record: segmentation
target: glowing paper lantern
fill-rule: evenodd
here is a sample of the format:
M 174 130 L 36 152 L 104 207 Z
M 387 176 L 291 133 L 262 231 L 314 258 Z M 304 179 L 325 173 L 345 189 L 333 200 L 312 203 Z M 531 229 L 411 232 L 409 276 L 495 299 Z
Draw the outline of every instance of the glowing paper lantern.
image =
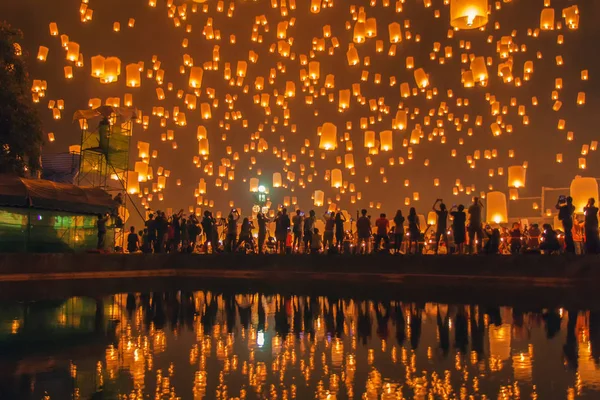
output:
M 391 44 L 392 43 L 398 43 L 402 41 L 402 36 L 401 27 L 399 23 L 395 22 L 388 24 L 389 39 Z
M 555 26 L 555 12 L 553 8 L 545 8 L 541 10 L 540 21 L 540 29 L 543 30 L 554 30 Z
M 429 86 L 429 79 L 427 75 L 423 69 L 419 68 L 414 71 L 414 76 L 416 83 L 419 88 L 419 89 L 423 89 Z
M 451 0 L 450 7 L 450 22 L 452 27 L 465 30 L 468 29 L 477 29 L 487 24 L 488 20 L 488 0 Z
M 325 123 L 322 128 L 321 136 L 320 139 L 319 148 L 325 150 L 335 150 L 337 147 L 337 128 L 334 124 L 330 123 Z
M 199 140 L 199 148 L 198 153 L 203 156 L 208 155 L 209 153 L 209 144 L 208 139 L 204 138 Z
M 506 196 L 504 193 L 495 191 L 497 192 L 489 192 L 486 197 L 487 201 L 486 208 L 486 219 L 488 223 L 493 222 L 498 224 L 502 223 L 506 223 L 508 220 L 507 205 Z
M 139 191 L 139 175 L 138 173 L 134 171 L 130 171 L 127 175 L 127 192 L 130 194 L 137 194 Z
M 80 47 L 78 43 L 69 41 L 67 44 L 67 53 L 66 57 L 68 61 L 76 62 L 79 58 L 79 53 Z
M 40 46 L 38 51 L 37 58 L 40 61 L 44 62 L 46 61 L 49 50 L 49 48 L 44 46 Z
M 282 178 L 281 173 L 277 172 L 276 172 L 274 173 L 273 174 L 273 186 L 274 188 L 278 188 L 282 186 Z
M 324 205 L 324 192 L 319 190 L 316 190 L 314 193 L 314 203 L 313 201 L 314 206 L 320 207 Z
M 383 151 L 389 151 L 393 149 L 393 135 L 391 130 L 388 130 L 380 132 L 380 149 Z
M 128 87 L 140 87 L 141 81 L 141 73 L 139 69 L 139 65 L 137 64 L 128 64 L 126 67 L 126 83 Z
M 189 80 L 188 83 L 191 88 L 198 89 L 196 88 L 201 88 L 203 76 L 203 69 L 200 67 L 192 67 L 190 70 Z
M 251 178 L 249 181 L 249 190 L 254 193 L 258 192 L 259 185 L 259 181 L 258 178 Z
M 331 186 L 335 188 L 339 188 L 342 187 L 343 183 L 342 171 L 339 169 L 333 169 L 331 172 Z
M 570 195 L 573 199 L 573 204 L 577 213 L 582 213 L 585 206 L 590 198 L 594 198 L 597 202 L 599 198 L 599 192 L 598 183 L 595 178 L 577 176 L 572 182 L 570 186 Z
M 526 169 L 522 166 L 510 166 L 508 169 L 508 186 L 514 188 L 518 188 L 525 187 L 526 177 Z
M 484 56 L 475 57 L 471 63 L 470 68 L 473 75 L 473 79 L 475 83 L 484 82 L 488 80 L 488 73 Z

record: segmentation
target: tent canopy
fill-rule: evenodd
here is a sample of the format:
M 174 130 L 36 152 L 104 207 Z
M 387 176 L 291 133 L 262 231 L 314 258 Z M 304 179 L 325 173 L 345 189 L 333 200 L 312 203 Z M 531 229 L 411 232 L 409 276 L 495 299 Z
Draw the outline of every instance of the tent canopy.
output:
M 9 174 L 0 174 L 0 206 L 30 208 L 61 211 L 82 214 L 104 214 L 116 208 L 116 204 L 109 194 L 102 189 L 96 188 L 79 187 L 71 184 L 59 183 L 46 180 L 28 179 Z

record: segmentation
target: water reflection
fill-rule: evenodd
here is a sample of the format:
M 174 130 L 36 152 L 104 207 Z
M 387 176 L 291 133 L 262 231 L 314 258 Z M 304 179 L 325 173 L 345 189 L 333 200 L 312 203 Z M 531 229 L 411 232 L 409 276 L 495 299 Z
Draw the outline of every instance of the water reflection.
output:
M 233 399 L 445 399 L 598 398 L 600 394 L 600 314 L 595 311 L 553 309 L 533 310 L 472 305 L 406 303 L 399 301 L 368 301 L 345 298 L 199 292 L 185 292 L 116 294 L 102 299 L 74 298 L 56 302 L 36 302 L 28 304 L 3 304 L 0 319 L 0 398 L 19 399 Z

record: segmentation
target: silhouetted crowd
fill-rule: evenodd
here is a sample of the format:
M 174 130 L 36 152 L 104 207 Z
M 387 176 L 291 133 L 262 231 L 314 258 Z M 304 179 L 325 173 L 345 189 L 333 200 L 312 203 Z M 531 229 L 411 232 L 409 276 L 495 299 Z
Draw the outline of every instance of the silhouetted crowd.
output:
M 366 209 L 361 210 L 356 219 L 346 217 L 342 211 L 328 212 L 319 217 L 313 209 L 306 213 L 299 209 L 290 215 L 285 207 L 271 219 L 259 211 L 253 219 L 240 216 L 237 209 L 232 209 L 226 218 L 215 218 L 212 212 L 206 210 L 199 220 L 195 214 L 186 216 L 182 210 L 170 217 L 160 210 L 150 214 L 143 230 L 137 231 L 131 226 L 126 245 L 127 252 L 160 253 L 181 252 L 185 253 L 332 254 L 511 254 L 534 253 L 557 254 L 561 253 L 584 254 L 600 254 L 600 242 L 598 228 L 598 210 L 593 199 L 589 199 L 581 221 L 576 218 L 572 197 L 560 196 L 556 205 L 560 226 L 513 223 L 511 228 L 504 228 L 496 224 L 485 224 L 482 217 L 483 203 L 476 196 L 468 208 L 461 204 L 447 208 L 442 199 L 437 199 L 432 208 L 437 217 L 435 223 L 428 222 L 418 215 L 415 207 L 411 207 L 407 216 L 399 209 L 391 220 L 383 212 L 374 221 Z M 102 228 L 105 234 L 106 217 L 99 217 L 99 242 Z

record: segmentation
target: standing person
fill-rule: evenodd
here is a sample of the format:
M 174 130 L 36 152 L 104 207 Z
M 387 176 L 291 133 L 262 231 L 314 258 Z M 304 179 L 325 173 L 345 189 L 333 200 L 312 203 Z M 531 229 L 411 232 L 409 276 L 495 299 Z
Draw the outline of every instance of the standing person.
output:
M 464 246 L 466 239 L 466 214 L 464 211 L 464 205 L 460 204 L 456 210 L 457 211 L 450 211 L 453 218 L 452 226 L 455 245 L 458 254 L 464 254 Z M 452 209 L 453 209 L 457 206 L 453 206 Z
M 238 212 L 236 208 L 232 209 L 227 218 L 227 233 L 224 248 L 225 252 L 234 252 L 237 241 L 237 223 L 240 217 Z
M 208 255 L 208 246 L 212 243 L 213 252 L 214 254 L 217 244 L 212 242 L 213 240 L 213 233 L 215 229 L 215 222 L 210 211 L 206 210 L 203 214 L 203 217 L 201 223 L 203 232 L 205 236 L 204 247 L 204 253 Z M 190 237 L 190 241 L 194 242 L 194 238 Z
M 138 235 L 135 231 L 135 227 L 131 225 L 130 229 L 130 233 L 128 234 L 127 241 L 127 249 L 129 253 L 134 253 L 139 250 L 139 248 L 140 240 Z
M 595 198 L 590 198 L 584 210 L 585 220 L 584 224 L 585 234 L 585 246 L 586 254 L 598 254 L 600 251 L 599 224 L 598 217 L 598 207 L 595 206 Z
M 181 252 L 190 252 L 191 246 L 190 248 L 189 234 L 187 226 L 187 220 L 184 215 L 183 215 L 180 221 L 180 226 L 181 248 Z
M 173 215 L 171 224 L 172 224 L 174 232 L 173 239 L 173 252 L 177 252 L 181 243 L 181 224 L 184 211 L 181 208 L 177 214 Z
M 293 252 L 300 252 L 300 248 L 302 236 L 303 214 L 301 210 L 296 210 L 296 215 L 292 218 L 293 228 L 293 242 L 292 246 L 293 248 Z
M 316 214 L 314 210 L 310 210 L 309 216 L 305 218 L 304 223 L 304 238 L 305 252 L 310 252 L 312 240 L 312 236 L 314 231 L 316 220 Z
M 376 220 L 375 225 L 377 229 L 377 233 L 375 237 L 375 241 L 374 252 L 380 252 L 380 245 L 383 240 L 384 246 L 384 252 L 389 252 L 389 235 L 388 237 L 389 225 L 390 225 L 385 213 L 381 213 L 379 218 Z
M 436 231 L 435 238 L 436 253 L 439 254 L 439 243 L 442 238 L 446 247 L 446 251 L 448 251 L 449 247 L 447 227 L 448 211 L 445 204 L 443 203 L 443 199 L 437 199 L 432 208 L 437 215 L 437 227 Z M 439 202 L 439 209 L 436 207 Z
M 291 224 L 289 216 L 287 213 L 287 209 L 283 208 L 279 214 L 276 220 L 276 231 L 277 249 L 280 254 L 285 254 L 286 250 L 286 246 L 287 236 L 290 229 Z
M 325 228 L 323 236 L 323 249 L 328 251 L 333 245 L 335 225 L 335 214 L 332 212 L 326 212 L 324 215 Z
M 564 250 L 568 253 L 575 254 L 575 246 L 573 236 L 573 215 L 575 208 L 572 203 L 573 199 L 569 195 L 568 197 L 560 196 L 556 205 L 556 209 L 558 209 L 559 213 L 558 218 L 562 223 L 565 236 L 565 243 L 566 249 Z
M 367 210 L 362 208 L 361 212 L 361 216 L 358 218 L 356 226 L 357 226 L 357 234 L 358 238 L 357 245 L 358 251 L 360 254 L 364 254 L 369 253 L 369 240 L 372 233 L 370 220 L 367 216 Z
M 257 244 L 258 248 L 258 252 L 259 254 L 263 254 L 263 250 L 264 244 L 266 237 L 268 218 L 261 212 L 260 211 L 257 215 L 258 233 L 258 242 Z
M 165 250 L 166 242 L 168 235 L 168 222 L 164 213 L 160 211 L 157 211 L 157 217 L 155 221 L 156 226 L 157 238 L 157 245 L 155 248 L 155 253 L 163 253 Z
M 401 250 L 402 244 L 404 240 L 404 225 L 405 219 L 402 214 L 402 210 L 398 210 L 393 220 L 395 225 L 394 228 L 394 250 L 395 254 L 399 254 Z
M 335 230 L 336 244 L 338 248 L 340 253 L 343 251 L 343 243 L 345 235 L 344 224 L 347 221 L 341 211 L 338 211 L 335 216 Z
M 156 247 L 157 242 L 156 223 L 156 222 L 154 218 L 154 214 L 150 213 L 146 222 L 145 220 L 145 226 L 147 230 L 148 240 L 148 245 L 149 245 L 148 249 L 147 249 L 149 253 L 153 252 Z
M 408 253 L 411 254 L 419 254 L 419 243 L 421 231 L 420 228 L 420 222 L 415 208 L 411 206 L 408 217 L 409 229 L 409 236 Z M 415 249 L 414 253 L 412 253 L 412 246 L 413 242 L 415 245 Z
M 468 232 L 469 238 L 469 244 L 472 255 L 476 246 L 477 252 L 480 253 L 482 248 L 483 242 L 484 237 L 482 227 L 482 213 L 483 205 L 478 197 L 474 197 L 472 205 L 468 208 L 469 220 Z M 477 243 L 474 239 L 477 234 Z
M 139 233 L 141 237 L 141 251 L 144 253 L 151 253 L 152 251 L 152 246 L 150 240 L 149 242 L 148 233 L 148 229 L 144 227 L 144 230 L 139 232 Z
M 97 237 L 98 235 L 97 248 L 99 250 L 104 250 L 105 248 L 105 239 L 107 230 L 106 229 L 106 224 L 109 218 L 109 214 L 108 213 L 104 215 L 98 213 L 97 226 Z
M 254 244 L 252 236 L 252 230 L 255 228 L 252 222 L 249 218 L 245 217 L 242 222 L 240 234 L 239 238 L 239 242 L 237 244 L 236 249 L 239 249 L 242 243 L 245 247 L 249 245 L 254 253 Z

